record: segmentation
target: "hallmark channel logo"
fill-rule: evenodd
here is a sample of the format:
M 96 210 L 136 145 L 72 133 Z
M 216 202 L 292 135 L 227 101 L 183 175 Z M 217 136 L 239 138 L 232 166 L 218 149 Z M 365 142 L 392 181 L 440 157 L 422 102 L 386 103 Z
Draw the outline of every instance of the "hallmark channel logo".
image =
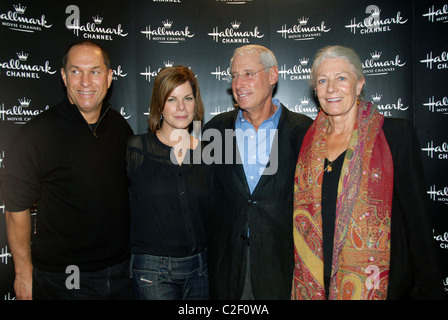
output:
M 225 81 L 229 83 L 233 82 L 232 81 L 231 71 L 230 68 L 221 69 L 221 66 L 217 66 L 219 67 L 216 67 L 214 72 L 211 72 L 209 73 L 216 77 L 214 78 L 219 81 Z
M 447 160 L 448 158 L 448 143 L 446 142 L 441 143 L 443 144 L 435 145 L 433 140 L 431 140 L 431 141 L 427 143 L 427 147 L 425 148 L 421 148 L 421 150 L 427 152 L 427 156 L 432 159 L 435 157 L 438 159 L 443 160 Z
M 180 42 L 184 42 L 196 36 L 190 32 L 189 26 L 187 26 L 177 29 L 173 27 L 174 21 L 167 19 L 162 21 L 162 25 L 152 29 L 151 25 L 148 25 L 141 33 L 145 35 L 146 39 L 150 41 L 156 41 L 159 43 L 176 44 Z
M 448 114 L 448 97 L 444 97 L 440 99 L 436 100 L 434 96 L 433 96 L 429 98 L 427 103 L 423 103 L 423 106 L 427 108 L 430 112 L 435 113 Z
M 400 57 L 398 54 L 391 59 L 385 55 L 380 51 L 376 50 L 370 53 L 370 57 L 362 62 L 363 70 L 365 76 L 377 76 L 386 75 L 390 72 L 394 72 L 401 68 L 405 66 L 406 62 L 402 62 Z
M 433 230 L 433 237 L 436 242 L 440 243 L 439 246 L 442 249 L 448 249 L 448 232 L 440 233 L 441 234 L 436 234 L 434 228 Z M 448 291 L 448 276 L 443 282 L 443 284 L 446 288 L 443 290 Z
M 448 4 L 444 4 L 443 7 L 437 8 L 433 5 L 429 8 L 427 13 L 422 14 L 423 17 L 427 17 L 429 22 L 434 23 L 434 22 L 438 22 L 447 23 L 448 21 Z
M 438 55 L 433 55 L 433 54 L 432 50 L 430 52 L 426 54 L 426 58 L 419 61 L 424 64 L 426 64 L 426 67 L 432 71 L 433 67 L 440 70 L 447 69 L 448 69 L 448 52 L 444 51 Z
M 310 59 L 306 57 L 302 57 L 297 60 L 297 64 L 291 66 L 287 66 L 286 64 L 279 66 L 279 77 L 284 80 L 290 80 L 294 81 L 301 80 L 310 80 L 311 69 L 309 65 Z
M 43 30 L 42 28 L 48 29 L 53 26 L 47 22 L 44 14 L 39 17 L 30 17 L 25 14 L 27 7 L 22 5 L 19 3 L 17 4 L 13 4 L 14 11 L 9 11 L 5 13 L 0 13 L 0 18 L 2 26 L 9 28 L 11 30 L 23 32 L 32 33 Z
M 396 102 L 389 103 L 388 101 L 385 103 L 381 101 L 383 95 L 379 93 L 376 93 L 371 95 L 372 100 L 375 105 L 378 109 L 379 113 L 380 113 L 386 117 L 390 117 L 395 116 L 391 113 L 394 111 L 404 112 L 409 109 L 409 106 L 405 106 L 403 102 L 402 98 L 398 98 Z
M 80 19 L 80 10 L 78 6 L 74 5 L 71 5 L 66 8 L 66 13 L 70 13 L 66 20 L 65 25 L 68 30 L 73 30 L 73 33 L 78 37 L 81 35 L 84 39 L 95 40 L 100 40 L 113 41 L 115 36 L 126 37 L 129 33 L 125 33 L 120 23 L 115 27 L 111 27 L 107 25 L 103 24 L 103 17 L 98 15 L 90 17 L 92 20 L 81 26 Z
M 0 64 L 0 74 L 4 74 L 9 77 L 24 78 L 30 78 L 39 79 L 42 74 L 47 74 L 52 75 L 56 73 L 56 70 L 52 70 L 52 69 L 48 60 L 43 64 L 32 64 L 28 63 L 29 53 L 23 51 L 17 52 L 16 55 L 17 58 L 12 58 L 8 61 L 2 62 Z
M 314 25 L 308 24 L 309 18 L 301 16 L 303 17 L 297 19 L 298 23 L 291 26 L 284 24 L 281 26 L 281 30 L 277 30 L 281 37 L 285 39 L 290 39 L 295 41 L 308 40 L 312 40 L 317 37 L 321 37 L 322 34 L 330 32 L 331 28 L 326 28 L 325 21 L 321 21 L 320 24 Z
M 217 26 L 213 28 L 212 32 L 208 33 L 208 36 L 211 36 L 213 40 L 217 43 L 221 42 L 225 44 L 247 44 L 251 43 L 251 40 L 263 38 L 265 35 L 260 33 L 259 27 L 257 25 L 252 29 L 245 29 L 241 28 L 241 22 L 236 20 L 230 23 L 231 27 L 228 27 L 222 30 Z
M 350 20 L 350 24 L 344 26 L 349 29 L 351 33 L 355 34 L 358 32 L 362 35 L 374 33 L 388 32 L 391 31 L 392 26 L 405 25 L 408 21 L 408 19 L 404 19 L 401 15 L 401 11 L 398 11 L 395 16 L 389 17 L 385 17 L 381 14 L 381 10 L 377 6 L 373 5 L 366 6 L 365 13 L 369 15 L 359 22 L 356 16 Z
M 18 100 L 20 104 L 6 108 L 4 102 L 0 106 L 0 120 L 3 121 L 11 122 L 15 124 L 24 124 L 30 120 L 33 117 L 48 109 L 49 109 L 49 104 L 43 108 L 34 109 L 28 108 L 30 107 L 31 99 L 26 99 L 28 98 L 24 97 Z

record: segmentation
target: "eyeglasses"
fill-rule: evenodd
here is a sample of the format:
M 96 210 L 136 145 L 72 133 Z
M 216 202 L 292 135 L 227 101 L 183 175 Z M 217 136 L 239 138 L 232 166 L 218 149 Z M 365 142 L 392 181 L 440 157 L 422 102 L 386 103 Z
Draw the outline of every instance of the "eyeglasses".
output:
M 252 80 L 256 74 L 264 70 L 266 70 L 266 68 L 265 68 L 255 72 L 249 72 L 249 71 L 242 74 L 233 74 L 231 75 L 232 81 L 236 81 L 240 76 L 240 79 L 245 81 L 248 80 Z

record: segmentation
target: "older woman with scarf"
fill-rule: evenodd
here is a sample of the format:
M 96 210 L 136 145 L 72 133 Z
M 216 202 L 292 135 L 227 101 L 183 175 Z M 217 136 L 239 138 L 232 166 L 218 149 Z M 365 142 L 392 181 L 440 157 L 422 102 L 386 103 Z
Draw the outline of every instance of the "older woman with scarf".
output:
M 425 186 L 418 142 L 415 132 L 407 120 L 384 118 L 373 104 L 360 99 L 365 80 L 360 59 L 352 49 L 339 46 L 322 48 L 317 54 L 312 69 L 311 78 L 321 109 L 303 141 L 296 169 L 295 183 L 294 226 L 295 263 L 292 294 L 292 299 L 328 299 L 335 300 L 352 299 L 356 300 L 413 298 L 422 299 L 443 299 L 442 278 L 432 237 L 432 227 L 426 204 Z

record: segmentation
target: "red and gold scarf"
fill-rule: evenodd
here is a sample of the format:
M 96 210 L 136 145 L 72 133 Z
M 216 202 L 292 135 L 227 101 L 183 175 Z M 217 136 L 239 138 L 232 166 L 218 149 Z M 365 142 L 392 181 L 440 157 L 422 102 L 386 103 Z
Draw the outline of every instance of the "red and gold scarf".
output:
M 386 299 L 388 283 L 390 252 L 390 233 L 393 184 L 393 166 L 391 153 L 382 129 L 384 118 L 370 102 L 361 102 L 358 106 L 358 117 L 346 153 L 339 180 L 337 202 L 331 279 L 328 299 L 353 300 Z M 324 288 L 321 203 L 321 195 L 326 149 L 326 130 L 328 123 L 328 116 L 321 111 L 308 131 L 304 139 L 297 164 L 295 176 L 294 215 L 294 248 L 295 262 L 292 293 L 292 299 L 326 299 Z

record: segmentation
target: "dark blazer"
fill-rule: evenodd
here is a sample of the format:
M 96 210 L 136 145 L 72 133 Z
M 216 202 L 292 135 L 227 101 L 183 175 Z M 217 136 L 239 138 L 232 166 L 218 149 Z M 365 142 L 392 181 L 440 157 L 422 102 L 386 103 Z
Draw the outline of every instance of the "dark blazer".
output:
M 409 121 L 402 119 L 385 118 L 383 130 L 393 158 L 394 180 L 391 226 L 391 254 L 388 291 L 387 298 L 392 300 L 399 299 L 445 299 L 442 283 L 442 274 L 435 243 L 433 237 L 431 217 L 428 208 L 426 186 L 421 158 L 421 151 L 416 133 Z
M 232 143 L 232 163 L 225 164 L 225 129 L 235 129 L 236 110 L 217 115 L 204 126 L 204 132 L 209 128 L 217 129 L 223 138 L 222 149 L 214 151 L 223 154 L 223 164 L 213 164 L 213 181 L 211 200 L 211 213 L 209 219 L 208 262 L 211 299 L 240 299 L 243 291 L 247 264 L 247 247 L 250 240 L 250 269 L 253 295 L 255 299 L 290 299 L 293 269 L 293 193 L 295 168 L 302 141 L 312 121 L 309 117 L 290 111 L 283 106 L 278 126 L 278 145 L 273 145 L 270 160 L 267 167 L 275 165 L 273 155 L 278 154 L 277 170 L 275 174 L 262 176 L 253 193 L 250 193 L 242 164 L 237 163 L 237 148 L 235 135 L 226 144 Z M 248 225 L 250 229 L 250 239 L 246 235 Z

